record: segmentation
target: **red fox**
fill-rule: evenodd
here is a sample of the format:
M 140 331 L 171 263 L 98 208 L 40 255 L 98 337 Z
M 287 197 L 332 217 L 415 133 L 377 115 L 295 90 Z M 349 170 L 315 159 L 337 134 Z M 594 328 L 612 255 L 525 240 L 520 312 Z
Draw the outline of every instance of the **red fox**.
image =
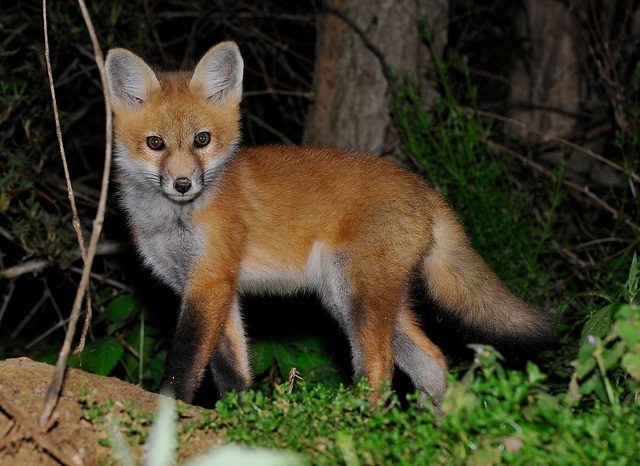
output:
M 431 298 L 461 323 L 484 334 L 488 342 L 504 341 L 529 350 L 541 347 L 552 335 L 553 318 L 548 312 L 529 306 L 508 291 L 473 248 L 454 214 L 439 194 L 414 174 L 373 155 L 336 150 L 275 146 L 240 149 L 240 103 L 242 95 L 243 61 L 235 42 L 222 42 L 208 51 L 192 72 L 154 72 L 142 59 L 125 49 L 111 49 L 105 63 L 115 122 L 115 152 L 120 196 L 140 254 L 153 273 L 182 297 L 177 327 L 165 363 L 161 387 L 171 388 L 177 398 L 190 403 L 208 364 L 218 392 L 247 390 L 251 382 L 251 369 L 239 301 L 243 293 L 291 294 L 305 289 L 316 293 L 347 335 L 355 377 L 366 377 L 374 388 L 392 378 L 396 364 L 436 406 L 442 401 L 446 386 L 447 361 L 438 347 L 423 333 L 411 308 L 411 279 L 419 276 Z

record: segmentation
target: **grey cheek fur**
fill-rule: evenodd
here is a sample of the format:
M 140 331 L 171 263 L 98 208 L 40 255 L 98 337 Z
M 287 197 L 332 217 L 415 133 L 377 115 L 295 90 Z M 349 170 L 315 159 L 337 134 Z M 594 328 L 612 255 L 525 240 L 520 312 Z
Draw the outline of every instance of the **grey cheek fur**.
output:
M 213 186 L 222 173 L 229 157 L 222 156 L 221 161 L 205 171 L 203 192 L 192 201 L 179 203 L 169 199 L 163 194 L 161 177 L 156 168 L 133 160 L 124 146 L 115 144 L 116 163 L 120 177 L 119 193 L 121 200 L 121 204 L 139 235 L 138 247 L 146 265 L 150 267 L 155 275 L 179 294 L 183 293 L 187 281 L 195 264 L 202 254 L 204 242 L 204 234 L 201 229 L 193 225 L 191 219 L 193 214 L 207 203 L 214 194 Z

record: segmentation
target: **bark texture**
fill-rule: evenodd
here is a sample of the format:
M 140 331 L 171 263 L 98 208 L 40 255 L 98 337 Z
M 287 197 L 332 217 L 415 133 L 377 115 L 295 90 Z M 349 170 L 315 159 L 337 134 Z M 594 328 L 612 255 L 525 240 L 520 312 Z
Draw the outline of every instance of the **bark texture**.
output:
M 317 40 L 315 78 L 315 101 L 306 120 L 303 142 L 307 146 L 353 149 L 377 153 L 383 152 L 391 122 L 388 110 L 388 83 L 383 72 L 383 66 L 361 37 L 341 18 L 323 10 L 319 16 Z M 400 76 L 406 69 L 419 79 L 425 91 L 426 104 L 431 103 L 435 94 L 425 72 L 432 64 L 430 53 L 422 38 L 421 29 L 421 17 L 425 18 L 427 25 L 435 30 L 434 43 L 436 52 L 441 54 L 447 41 L 448 0 L 326 0 L 326 6 L 341 11 L 366 34 L 367 40 L 383 54 L 386 61 Z
M 555 136 L 565 136 L 573 131 L 576 124 L 576 117 L 580 108 L 580 78 L 576 45 L 576 24 L 569 10 L 563 3 L 552 0 L 527 0 L 524 17 L 520 21 L 521 37 L 529 37 L 530 45 L 529 54 L 525 61 L 517 61 L 511 79 L 513 83 L 511 99 L 518 107 L 531 107 L 515 111 L 510 115 L 534 128 Z M 509 126 L 506 131 L 520 139 L 532 142 L 540 137 L 515 126 Z

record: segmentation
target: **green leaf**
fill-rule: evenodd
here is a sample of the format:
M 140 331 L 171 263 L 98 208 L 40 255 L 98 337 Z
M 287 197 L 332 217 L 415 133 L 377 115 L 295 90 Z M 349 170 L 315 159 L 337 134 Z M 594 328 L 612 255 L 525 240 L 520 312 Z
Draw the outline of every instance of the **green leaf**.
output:
M 640 262 L 635 252 L 634 252 L 628 280 L 626 286 L 628 294 L 628 298 L 630 302 L 633 302 L 636 298 L 640 290 Z
M 597 392 L 605 394 L 605 390 L 602 381 L 599 377 L 592 377 L 583 382 L 579 387 L 579 392 L 583 395 L 589 394 L 593 392 Z M 606 395 L 605 398 L 600 398 L 606 400 Z
M 290 345 L 285 345 L 278 343 L 274 343 L 274 351 L 277 363 L 280 369 L 281 374 L 283 378 L 287 378 L 288 374 L 292 367 L 296 367 L 296 359 L 293 354 L 292 349 Z
M 627 304 L 622 304 L 619 309 L 618 314 L 620 318 L 616 325 L 617 332 L 620 337 L 627 342 L 628 345 L 633 345 L 640 342 L 640 310 Z
M 625 343 L 621 341 L 619 341 L 614 344 L 612 348 L 603 352 L 602 356 L 602 360 L 605 368 L 608 372 L 608 370 L 618 366 L 621 358 L 623 354 L 627 351 L 627 347 Z
M 56 347 L 52 347 L 44 350 L 40 352 L 36 355 L 34 359 L 38 361 L 46 363 L 51 365 L 55 365 L 59 356 L 60 348 Z
M 113 300 L 98 317 L 95 321 L 97 323 L 103 320 L 107 320 L 111 322 L 120 322 L 128 318 L 135 313 L 139 308 L 137 301 L 132 295 L 125 294 L 118 297 Z
M 536 364 L 529 360 L 526 365 L 528 379 L 529 383 L 533 384 L 537 384 L 547 379 L 547 375 L 541 372 L 540 368 Z
M 260 340 L 253 342 L 251 349 L 253 368 L 255 374 L 261 374 L 267 371 L 274 362 L 275 355 L 273 346 L 277 344 L 275 341 L 267 340 Z
M 86 345 L 81 354 L 77 356 L 71 356 L 69 359 L 69 366 L 76 367 L 101 375 L 109 375 L 124 353 L 124 349 L 121 343 L 115 338 L 108 338 L 103 340 L 99 340 Z
M 579 352 L 578 359 L 575 363 L 577 376 L 581 380 L 593 370 L 596 366 L 596 362 L 593 356 L 594 350 L 595 352 L 595 347 L 589 343 L 585 343 L 580 349 Z
M 584 325 L 581 335 L 580 345 L 584 344 L 588 336 L 591 335 L 598 337 L 605 337 L 609 332 L 613 323 L 614 305 L 610 304 L 597 311 Z
M 331 364 L 331 357 L 322 346 L 319 339 L 313 337 L 309 337 L 299 341 L 294 344 L 294 348 L 298 354 L 295 354 L 295 363 L 298 369 L 303 373 L 307 373 L 317 367 Z
M 636 381 L 640 381 L 640 352 L 626 354 L 622 358 L 621 363 L 623 367 Z

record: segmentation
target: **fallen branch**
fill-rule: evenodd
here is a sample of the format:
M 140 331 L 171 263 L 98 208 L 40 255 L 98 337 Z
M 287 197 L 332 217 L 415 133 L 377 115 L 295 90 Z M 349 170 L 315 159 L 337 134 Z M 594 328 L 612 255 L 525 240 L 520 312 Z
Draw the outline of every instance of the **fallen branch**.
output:
M 69 320 L 69 325 L 62 348 L 59 355 L 51 382 L 45 396 L 43 410 L 40 417 L 40 426 L 45 425 L 49 420 L 59 398 L 72 342 L 80 312 L 83 298 L 87 289 L 92 265 L 103 224 L 110 172 L 112 145 L 112 117 L 110 101 L 107 89 L 103 55 L 98 42 L 92 22 L 85 4 L 84 0 L 78 0 L 93 46 L 96 63 L 99 69 L 105 102 L 106 122 L 106 137 L 105 160 L 100 198 L 85 262 L 82 276 L 74 302 Z M 48 35 L 46 17 L 46 0 L 43 0 L 43 21 L 45 40 L 45 57 L 50 70 Z M 53 82 L 50 87 L 54 93 Z

